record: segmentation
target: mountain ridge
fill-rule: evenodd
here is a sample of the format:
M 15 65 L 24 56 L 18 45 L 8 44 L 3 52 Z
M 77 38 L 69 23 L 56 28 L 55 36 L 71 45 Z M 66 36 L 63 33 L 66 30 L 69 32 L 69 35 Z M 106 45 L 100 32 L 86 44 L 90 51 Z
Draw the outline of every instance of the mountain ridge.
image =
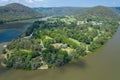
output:
M 44 7 L 32 8 L 35 9 L 37 11 L 43 13 L 41 14 L 50 15 L 70 15 L 75 14 L 83 16 L 90 15 L 96 15 L 94 16 L 98 15 L 96 16 L 107 17 L 114 17 L 112 16 L 117 17 L 118 17 L 115 10 L 114 10 L 109 7 L 98 5 L 100 6 L 90 7 Z

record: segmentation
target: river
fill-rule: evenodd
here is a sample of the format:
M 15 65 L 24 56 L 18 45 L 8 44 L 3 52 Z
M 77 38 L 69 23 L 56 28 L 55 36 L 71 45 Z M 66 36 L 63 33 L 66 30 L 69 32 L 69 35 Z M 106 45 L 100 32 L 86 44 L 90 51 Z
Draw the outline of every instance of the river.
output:
M 42 70 L 28 71 L 20 70 L 10 69 L 2 68 L 4 67 L 0 66 L 0 80 L 120 80 L 120 47 L 120 26 L 118 30 L 116 33 L 111 40 L 110 40 L 101 48 L 94 54 L 89 55 L 83 59 L 78 62 L 70 64 L 68 64 L 62 67 L 54 69 Z M 25 28 L 25 27 L 21 28 L 17 29 L 17 30 L 21 30 Z M 9 33 L 8 31 L 9 35 L 12 35 L 16 33 Z M 0 39 L 2 42 L 5 40 L 1 40 L 3 38 L 0 36 L 1 37 Z M 13 37 L 15 38 L 19 37 L 17 36 L 18 37 Z M 6 34 L 8 33 L 3 34 L 5 35 Z M 17 32 L 16 35 L 18 35 Z M 1 35 L 1 30 L 0 33 Z M 24 24 L 23 26 L 25 26 Z M 7 30 L 9 30 L 8 28 Z M 6 36 L 2 36 L 4 37 Z

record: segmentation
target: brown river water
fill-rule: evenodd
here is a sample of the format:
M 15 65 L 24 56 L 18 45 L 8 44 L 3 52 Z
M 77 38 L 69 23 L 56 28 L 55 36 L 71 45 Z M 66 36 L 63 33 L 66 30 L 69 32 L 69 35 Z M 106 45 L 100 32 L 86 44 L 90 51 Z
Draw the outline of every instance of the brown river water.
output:
M 111 40 L 110 40 L 101 48 L 94 54 L 89 55 L 83 59 L 75 63 L 68 64 L 62 67 L 54 69 L 42 70 L 30 71 L 20 70 L 10 69 L 2 68 L 4 67 L 0 66 L 0 80 L 120 80 L 120 26 L 118 30 L 116 33 Z

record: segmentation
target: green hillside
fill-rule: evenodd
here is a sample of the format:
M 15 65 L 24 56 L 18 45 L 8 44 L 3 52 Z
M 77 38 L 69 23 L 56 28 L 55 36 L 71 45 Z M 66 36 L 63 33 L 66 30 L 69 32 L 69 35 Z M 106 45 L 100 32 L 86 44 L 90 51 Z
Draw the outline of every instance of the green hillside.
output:
M 112 18 L 117 19 L 118 17 L 118 15 L 110 8 L 102 6 L 97 6 L 95 7 L 89 8 L 85 10 L 85 11 L 80 13 L 81 16 L 87 16 L 85 15 L 90 16 L 94 16 L 106 18 Z
M 3 21 L 12 21 L 21 20 L 35 18 L 43 16 L 42 15 L 36 11 L 32 9 L 21 4 L 16 3 L 12 3 L 10 4 L 9 4 L 5 6 L 1 6 L 0 9 L 0 19 L 1 23 Z

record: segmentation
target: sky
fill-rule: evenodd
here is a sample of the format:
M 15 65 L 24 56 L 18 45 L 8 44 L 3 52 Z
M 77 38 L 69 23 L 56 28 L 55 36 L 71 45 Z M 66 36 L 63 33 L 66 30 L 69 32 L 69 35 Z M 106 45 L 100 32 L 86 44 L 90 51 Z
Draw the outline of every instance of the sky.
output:
M 3 6 L 10 3 L 20 3 L 30 7 L 61 7 L 65 6 L 80 7 L 91 7 L 100 5 L 112 7 L 120 6 L 120 0 L 0 0 L 0 6 Z

